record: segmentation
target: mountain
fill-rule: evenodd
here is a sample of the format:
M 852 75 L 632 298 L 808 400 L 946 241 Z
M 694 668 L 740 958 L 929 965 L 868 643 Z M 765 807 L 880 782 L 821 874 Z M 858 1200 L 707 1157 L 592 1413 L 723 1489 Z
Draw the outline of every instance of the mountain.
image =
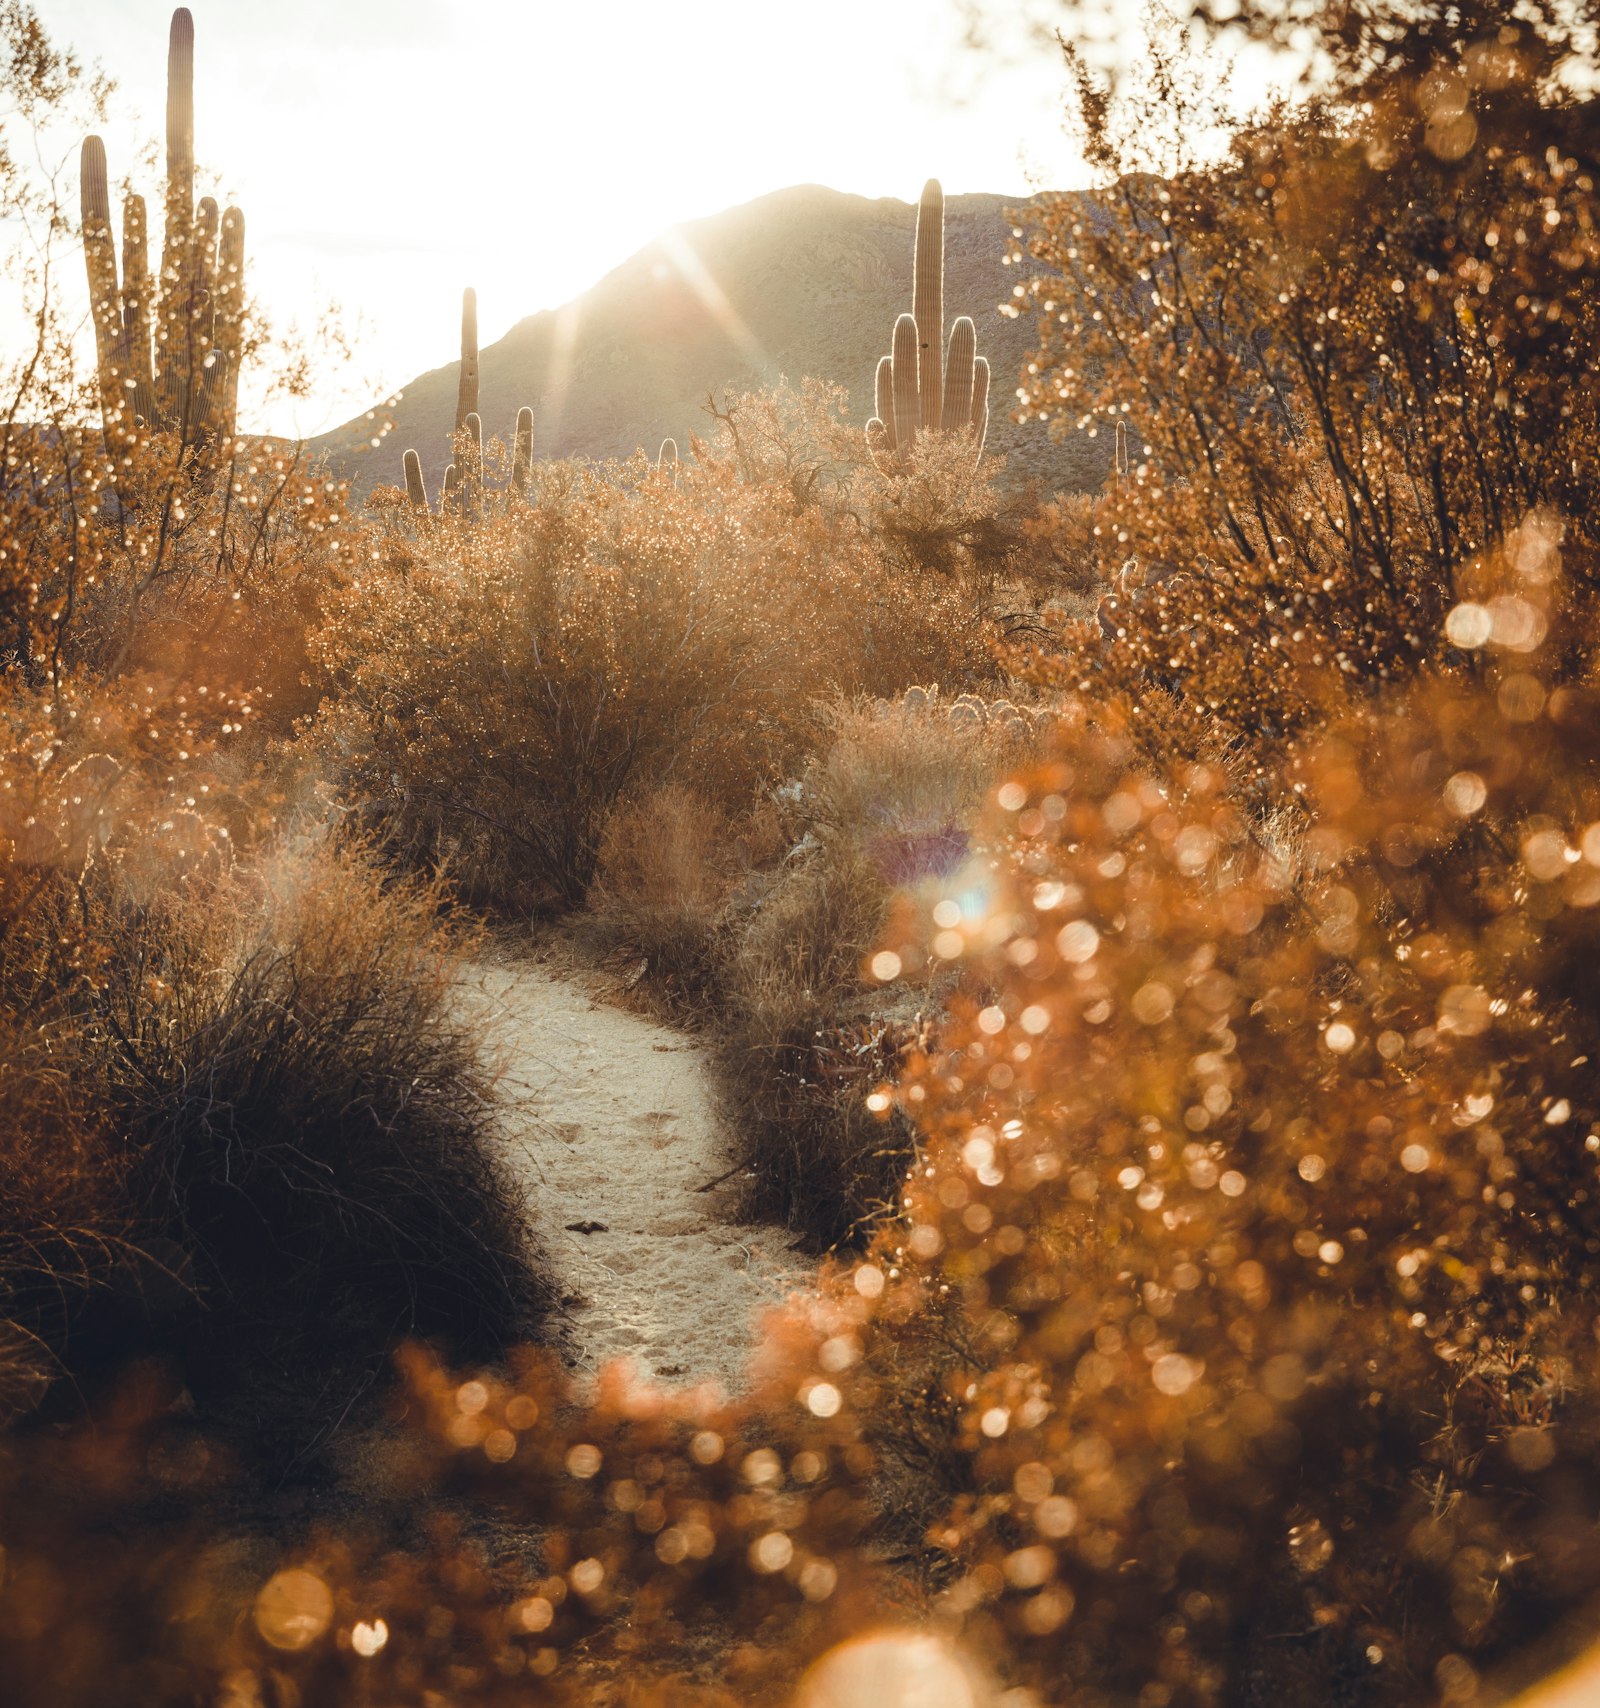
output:
M 532 405 L 537 457 L 624 456 L 673 436 L 686 454 L 689 434 L 707 432 L 706 394 L 750 389 L 781 377 L 837 380 L 850 392 L 852 418 L 864 425 L 871 414 L 876 361 L 889 351 L 895 317 L 911 307 L 915 206 L 889 197 L 874 200 L 809 185 L 792 187 L 666 232 L 564 307 L 530 316 L 481 351 L 480 411 L 487 433 L 509 441 L 518 407 Z M 988 448 L 1008 454 L 1010 482 L 1033 477 L 1048 489 L 1096 487 L 1110 462 L 1110 439 L 1080 435 L 1055 445 L 1037 421 L 1020 428 L 1008 419 L 1016 382 L 1034 344 L 1033 319 L 1000 314 L 1018 274 L 1003 264 L 1015 199 L 969 193 L 946 198 L 946 323 L 970 314 L 993 372 Z M 449 458 L 460 364 L 451 363 L 412 380 L 393 409 L 395 430 L 371 451 L 371 418 L 361 417 L 314 442 L 360 493 L 399 480 L 402 451 L 417 448 L 430 493 L 437 494 Z

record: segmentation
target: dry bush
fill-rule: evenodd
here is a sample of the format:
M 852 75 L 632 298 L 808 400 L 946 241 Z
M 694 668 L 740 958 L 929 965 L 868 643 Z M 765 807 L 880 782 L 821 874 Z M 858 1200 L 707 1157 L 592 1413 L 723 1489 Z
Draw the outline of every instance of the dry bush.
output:
M 722 1061 L 742 1110 L 738 1154 L 750 1172 L 749 1213 L 782 1218 L 821 1245 L 862 1239 L 873 1221 L 893 1209 L 911 1140 L 903 1125 L 887 1130 L 865 1109 L 864 1094 L 887 1077 L 939 1001 L 937 976 L 887 992 L 863 975 L 866 960 L 883 935 L 897 891 L 954 886 L 970 855 L 969 829 L 990 789 L 1038 740 L 1038 722 L 1006 701 L 984 702 L 969 694 L 947 704 L 920 686 L 897 701 L 848 705 L 831 713 L 821 750 L 786 793 L 790 853 L 729 917 L 719 987 Z
M 1086 154 L 1106 177 L 1102 218 L 1086 220 L 1075 197 L 1046 197 L 1033 208 L 1014 260 L 1041 264 L 1023 290 L 1037 314 L 1041 346 L 1024 379 L 1025 410 L 1060 424 L 1131 419 L 1143 448 L 1100 507 L 1101 532 L 1143 567 L 1144 588 L 1119 603 L 1111 648 L 1092 627 L 1071 636 L 1052 675 L 1065 685 L 1105 676 L 1132 694 L 1152 678 L 1178 688 L 1196 709 L 1196 739 L 1225 739 L 1261 762 L 1379 684 L 1456 662 L 1459 641 L 1444 622 L 1458 598 L 1484 606 L 1505 591 L 1484 581 L 1513 529 L 1559 519 L 1569 571 L 1592 577 L 1597 544 L 1589 495 L 1600 480 L 1600 406 L 1589 376 L 1600 358 L 1596 295 L 1594 99 L 1583 69 L 1594 57 L 1573 16 L 1542 4 L 1519 11 L 1493 1 L 1462 12 L 1429 3 L 1408 15 L 1394 44 L 1384 7 L 1358 7 L 1325 34 L 1330 73 L 1318 101 L 1238 129 L 1224 161 L 1204 161 L 1195 147 L 1216 116 L 1214 87 L 1158 43 L 1140 79 L 1111 91 L 1077 64 Z M 1246 8 L 1244 27 L 1273 40 L 1287 27 L 1280 7 Z
M 608 930 L 692 994 L 704 990 L 716 964 L 718 925 L 738 866 L 740 853 L 734 821 L 720 808 L 684 786 L 670 784 L 619 804 L 607 818 L 601 837 L 596 876 L 588 895 L 589 912 Z
M 848 518 L 797 501 L 786 482 L 745 483 L 732 466 L 715 463 L 671 477 L 634 468 L 544 467 L 531 504 L 430 528 L 404 580 L 378 569 L 355 580 L 330 615 L 319 652 L 344 701 L 345 715 L 330 720 L 329 738 L 350 788 L 416 857 L 447 863 L 471 894 L 507 905 L 580 902 L 592 877 L 606 815 L 631 791 L 676 781 L 735 813 L 797 757 L 807 730 L 809 697 L 820 692 L 892 690 L 911 673 L 960 677 L 988 659 L 986 626 L 955 599 L 927 595 L 916 577 L 890 572 Z
M 14 1116 L 0 1160 L 4 1313 L 41 1356 L 77 1369 L 157 1343 L 177 1357 L 198 1393 L 253 1380 L 253 1364 L 300 1368 L 300 1381 L 368 1382 L 401 1337 L 420 1333 L 481 1353 L 531 1332 L 542 1299 L 518 1196 L 487 1148 L 488 1090 L 472 1036 L 453 1006 L 459 950 L 434 887 L 390 881 L 361 850 L 313 840 L 236 862 L 211 825 L 181 808 L 162 830 L 139 822 L 114 834 L 75 881 L 56 871 L 28 914 L 12 921 L 4 995 L 12 1044 L 1 1066 Z M 288 1423 L 303 1437 L 322 1425 L 321 1409 Z

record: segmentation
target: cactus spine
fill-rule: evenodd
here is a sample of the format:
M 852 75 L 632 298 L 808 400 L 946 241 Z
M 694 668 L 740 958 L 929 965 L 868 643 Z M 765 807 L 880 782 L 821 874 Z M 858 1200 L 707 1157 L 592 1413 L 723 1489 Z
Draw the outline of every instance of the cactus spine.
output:
M 867 425 L 868 448 L 875 462 L 887 472 L 907 469 L 918 432 L 973 432 L 976 457 L 981 458 L 987 429 L 989 369 L 986 359 L 976 356 L 976 329 L 970 317 L 960 316 L 951 328 L 947 352 L 943 341 L 944 199 L 938 180 L 927 181 L 918 208 L 913 261 L 913 308 L 896 321 L 891 355 L 880 359 L 875 378 L 875 414 Z
M 146 206 L 142 197 L 130 194 L 124 206 L 121 281 L 112 233 L 105 149 L 99 136 L 86 137 L 81 153 L 80 186 L 84 249 L 96 343 L 103 422 L 109 444 L 127 444 L 139 420 L 152 430 L 177 432 L 185 447 L 233 437 L 236 430 L 237 388 L 243 354 L 244 292 L 244 219 L 235 207 L 222 212 L 209 196 L 194 206 L 194 28 L 188 9 L 175 10 L 169 32 L 165 225 L 160 277 L 153 285 L 149 263 Z

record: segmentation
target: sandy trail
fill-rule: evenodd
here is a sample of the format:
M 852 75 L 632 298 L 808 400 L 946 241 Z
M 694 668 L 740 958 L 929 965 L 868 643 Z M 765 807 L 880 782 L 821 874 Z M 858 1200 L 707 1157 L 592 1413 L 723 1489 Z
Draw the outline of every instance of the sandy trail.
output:
M 804 1283 L 811 1270 L 781 1227 L 736 1225 L 725 1218 L 732 1185 L 712 1186 L 730 1167 L 728 1140 L 706 1065 L 692 1039 L 644 1018 L 596 1002 L 580 984 L 529 959 L 475 962 L 467 978 L 467 995 L 492 1030 L 492 1056 L 500 1065 L 501 1128 L 511 1165 L 527 1190 L 529 1207 L 563 1297 L 559 1320 L 572 1362 L 592 1372 L 616 1356 L 632 1357 L 641 1375 L 677 1386 L 715 1380 L 731 1393 L 742 1385 L 760 1311 Z

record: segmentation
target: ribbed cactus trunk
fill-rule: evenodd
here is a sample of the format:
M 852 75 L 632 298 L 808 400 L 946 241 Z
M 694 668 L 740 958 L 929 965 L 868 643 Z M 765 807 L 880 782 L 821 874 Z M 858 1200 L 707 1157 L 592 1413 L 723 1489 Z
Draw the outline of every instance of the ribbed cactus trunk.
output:
M 974 364 L 974 379 L 972 403 L 969 421 L 974 433 L 976 444 L 976 455 L 981 457 L 986 439 L 989 413 L 988 402 L 990 383 L 990 365 L 986 358 L 977 357 Z
M 512 482 L 515 489 L 520 492 L 526 491 L 531 478 L 533 447 L 534 419 L 532 409 L 526 406 L 519 409 L 515 426 Z
M 918 206 L 913 261 L 913 312 L 896 321 L 892 354 L 880 359 L 875 377 L 875 413 L 865 428 L 869 452 L 876 465 L 886 473 L 908 470 L 918 433 L 973 431 L 977 457 L 981 458 L 987 427 L 988 363 L 976 355 L 976 329 L 970 317 L 960 316 L 951 328 L 948 353 L 944 347 L 943 322 L 944 199 L 939 181 L 929 179 Z
M 908 458 L 914 446 L 921 412 L 919 330 L 914 315 L 902 314 L 897 320 L 894 330 L 892 350 L 893 380 L 893 420 L 894 448 L 902 463 Z
M 186 7 L 174 11 L 169 36 L 166 130 L 167 173 L 162 271 L 161 309 L 157 325 L 158 405 L 165 419 L 180 425 L 188 421 L 193 382 L 193 344 L 188 283 L 192 275 L 194 211 L 193 69 L 194 35 L 192 16 Z
M 463 430 L 466 440 L 464 445 L 458 443 L 456 461 L 462 494 L 469 504 L 475 504 L 482 490 L 484 461 L 482 423 L 476 410 L 466 416 Z
M 81 175 L 84 245 L 99 362 L 102 408 L 108 439 L 133 431 L 137 420 L 154 430 L 178 432 L 183 446 L 205 446 L 236 431 L 238 380 L 244 354 L 244 220 L 236 208 L 223 213 L 209 196 L 194 206 L 194 28 L 189 10 L 180 7 L 173 15 L 169 37 L 165 219 L 160 276 L 152 279 L 145 201 L 131 194 L 125 204 L 120 287 L 111 225 L 105 150 L 98 136 L 85 139 Z
M 153 311 L 155 295 L 149 269 L 146 206 L 143 196 L 130 193 L 125 201 L 123 235 L 123 290 L 122 313 L 129 353 L 135 413 L 148 427 L 156 423 L 152 344 L 154 329 Z
M 103 422 L 108 442 L 115 442 L 127 424 L 131 401 L 124 383 L 131 378 L 126 334 L 123 321 L 115 244 L 111 228 L 108 179 L 105 152 L 101 138 L 91 136 L 83 143 L 80 159 L 80 206 L 92 321 L 96 337 L 97 363 Z
M 415 510 L 426 512 L 428 508 L 428 500 L 419 455 L 415 449 L 407 449 L 404 454 L 403 463 L 406 488 L 409 501 Z
M 894 363 L 891 355 L 880 358 L 875 377 L 875 417 L 882 429 L 883 448 L 892 452 L 896 445 L 894 417 Z
M 924 430 L 935 431 L 941 427 L 942 405 L 944 223 L 943 187 L 932 178 L 925 184 L 918 210 L 913 262 L 914 282 L 912 311 L 919 336 L 920 374 L 920 422 Z M 904 425 L 897 422 L 897 433 Z
M 942 431 L 958 431 L 971 423 L 976 345 L 976 329 L 970 317 L 962 316 L 952 326 L 946 363 L 943 404 L 940 425 Z
M 479 356 L 477 302 L 475 288 L 467 287 L 463 293 L 461 325 L 461 354 L 455 430 L 458 434 L 465 427 L 468 416 L 477 413 L 479 406 Z
M 214 341 L 227 362 L 227 385 L 219 428 L 231 437 L 236 432 L 238 384 L 244 356 L 243 335 L 245 311 L 244 267 L 245 219 L 241 210 L 229 207 L 222 215 L 219 252 L 216 323 Z

